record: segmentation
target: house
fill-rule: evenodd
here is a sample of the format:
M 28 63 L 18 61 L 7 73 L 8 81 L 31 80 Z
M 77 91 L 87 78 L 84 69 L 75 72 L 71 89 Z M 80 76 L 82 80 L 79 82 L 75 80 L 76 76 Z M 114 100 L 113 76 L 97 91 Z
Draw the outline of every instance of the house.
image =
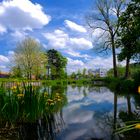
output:
M 0 72 L 0 78 L 9 78 L 10 74 L 7 72 Z
M 93 74 L 94 77 L 106 77 L 107 75 L 107 70 L 106 69 L 98 68 L 100 69 L 96 69 L 94 70 L 90 69 L 89 68 L 88 73 Z

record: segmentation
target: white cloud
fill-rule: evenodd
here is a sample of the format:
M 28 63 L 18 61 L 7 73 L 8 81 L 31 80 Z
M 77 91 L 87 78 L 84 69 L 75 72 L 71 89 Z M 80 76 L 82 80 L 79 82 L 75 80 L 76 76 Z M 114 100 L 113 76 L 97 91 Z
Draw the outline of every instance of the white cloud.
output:
M 97 56 L 97 57 L 94 58 L 87 62 L 86 64 L 88 68 L 96 69 L 97 68 L 103 68 L 107 69 L 112 68 L 113 64 L 112 63 L 112 56 L 111 56 L 107 58 Z
M 81 60 L 74 60 L 70 58 L 66 58 L 68 59 L 67 69 L 68 73 L 70 73 L 78 71 L 80 69 L 85 68 L 85 65 L 83 61 Z
M 22 40 L 26 37 L 27 33 L 23 31 L 20 31 L 16 30 L 15 32 L 11 33 L 11 36 L 15 38 L 16 40 L 19 39 L 17 40 Z
M 85 33 L 87 32 L 85 28 L 84 27 L 73 22 L 68 20 L 63 21 L 65 22 L 65 26 L 71 29 L 71 30 L 80 32 Z
M 5 1 L 5 0 L 0 3 L 0 24 L 2 28 L 3 26 L 4 32 L 8 27 L 8 29 L 17 30 L 24 30 L 31 29 L 29 30 L 36 28 L 42 28 L 43 26 L 48 24 L 51 19 L 51 17 L 45 14 L 41 5 L 32 3 L 30 0 L 17 0 Z
M 67 50 L 63 52 L 65 52 L 65 53 L 70 55 L 74 57 L 75 57 L 83 58 L 88 59 L 92 57 L 86 54 L 80 54 L 80 52 L 78 52 L 71 50 Z
M 50 47 L 49 48 L 61 49 L 66 50 L 70 49 L 79 50 L 87 50 L 92 48 L 92 43 L 88 40 L 84 38 L 70 38 L 70 36 L 66 33 L 63 31 L 59 29 L 55 30 L 54 32 L 48 33 L 43 33 L 43 35 L 48 41 L 48 45 L 46 45 Z
M 89 57 L 87 62 L 83 62 L 82 60 L 76 60 L 69 58 L 68 59 L 68 64 L 67 69 L 69 74 L 73 72 L 79 71 L 77 70 L 80 69 L 80 70 L 84 68 L 91 69 L 95 69 L 100 68 L 109 69 L 113 67 L 112 60 L 112 56 L 111 56 L 107 58 L 97 56 L 98 57 L 93 58 L 91 56 L 91 58 Z
M 68 46 L 66 46 L 68 38 L 69 38 L 68 35 L 69 34 L 67 34 L 63 31 L 58 29 L 56 30 L 52 33 L 44 33 L 43 35 L 48 41 L 48 45 L 47 46 L 57 49 L 64 49 Z
M 103 34 L 103 30 L 102 30 L 99 28 L 97 28 L 97 30 L 96 28 L 92 34 L 93 37 L 99 37 Z
M 0 34 L 6 33 L 7 32 L 6 28 L 1 25 L 0 26 Z
M 0 71 L 7 68 L 5 67 L 7 66 L 1 65 L 0 65 Z
M 14 55 L 15 54 L 14 51 L 8 51 L 8 56 L 10 56 L 10 57 Z
M 0 61 L 1 63 L 5 63 L 9 62 L 9 59 L 6 57 L 2 55 L 0 55 Z
M 5 71 L 8 64 L 10 62 L 8 57 L 4 56 L 5 55 L 0 55 L 0 71 Z
M 75 48 L 73 49 L 80 49 L 85 50 L 92 49 L 93 48 L 92 43 L 88 40 L 84 38 L 70 38 L 70 42 L 69 40 L 70 44 Z

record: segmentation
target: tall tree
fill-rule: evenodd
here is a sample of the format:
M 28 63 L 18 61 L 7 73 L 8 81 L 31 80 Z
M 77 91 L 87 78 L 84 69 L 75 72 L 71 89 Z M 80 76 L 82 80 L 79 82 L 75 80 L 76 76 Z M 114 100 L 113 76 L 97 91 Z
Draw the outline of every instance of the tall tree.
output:
M 18 44 L 15 50 L 14 58 L 14 62 L 16 67 L 21 68 L 19 69 L 23 72 L 21 73 L 30 80 L 32 79 L 32 75 L 36 76 L 36 78 L 44 72 L 45 72 L 45 65 L 47 61 L 46 55 L 43 52 L 41 48 L 41 46 L 38 42 L 31 38 L 27 38 L 19 43 Z
M 87 69 L 85 67 L 82 72 L 83 79 L 84 77 L 85 79 Z
M 66 72 L 67 58 L 63 56 L 62 55 L 62 54 L 56 50 L 52 49 L 47 51 L 48 63 L 50 67 L 51 71 L 51 78 L 54 79 L 58 79 L 65 78 L 66 74 Z
M 113 57 L 113 65 L 114 77 L 117 77 L 118 74 L 117 73 L 116 55 L 116 47 L 115 42 L 117 34 L 120 24 L 118 19 L 119 19 L 123 6 L 124 0 L 97 0 L 97 5 L 96 3 L 97 10 L 93 9 L 87 17 L 87 21 L 88 25 L 92 31 L 97 31 L 95 30 L 99 29 L 104 33 L 100 36 L 102 36 L 106 39 L 105 40 L 104 44 L 102 48 L 104 50 L 108 50 L 106 49 L 111 48 Z
M 130 59 L 131 59 L 137 56 L 140 56 L 140 43 L 139 45 L 140 39 L 140 1 L 136 0 L 132 0 L 128 5 L 127 8 L 122 14 L 119 20 L 120 20 L 120 27 L 119 32 L 118 45 L 121 46 L 121 52 L 118 56 L 119 60 L 121 61 L 126 59 L 126 65 L 125 78 L 128 78 L 129 74 L 129 67 Z

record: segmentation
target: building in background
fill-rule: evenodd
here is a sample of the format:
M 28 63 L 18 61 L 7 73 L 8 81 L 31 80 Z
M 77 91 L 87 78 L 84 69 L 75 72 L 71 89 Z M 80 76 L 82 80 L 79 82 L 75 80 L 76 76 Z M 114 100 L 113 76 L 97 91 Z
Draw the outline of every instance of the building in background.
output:
M 94 77 L 106 77 L 107 75 L 107 70 L 106 69 L 98 68 L 100 69 L 96 69 L 94 70 L 90 69 L 89 68 L 88 73 L 93 74 Z
M 10 76 L 11 75 L 7 72 L 0 72 L 0 78 L 9 78 Z

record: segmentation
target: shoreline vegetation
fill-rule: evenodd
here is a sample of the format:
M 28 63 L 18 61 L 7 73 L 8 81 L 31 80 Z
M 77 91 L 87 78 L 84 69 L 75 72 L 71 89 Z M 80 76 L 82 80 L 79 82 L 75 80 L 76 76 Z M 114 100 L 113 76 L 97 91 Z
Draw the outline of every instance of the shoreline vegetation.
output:
M 35 85 L 39 85 L 37 86 L 44 85 L 49 86 L 58 85 L 62 85 L 60 86 L 67 85 L 77 85 L 81 86 L 85 84 L 86 85 L 88 84 L 96 86 L 106 86 L 110 89 L 114 91 L 125 92 L 138 92 L 139 82 L 139 78 L 140 74 L 138 73 L 136 73 L 133 80 L 132 78 L 129 79 L 118 78 L 110 77 L 101 78 L 83 79 L 64 79 L 46 80 L 28 80 L 24 79 L 6 78 L 1 78 L 0 81 L 0 85 L 4 85 L 4 84 L 8 83 L 9 86 L 16 86 L 20 83 L 25 83 Z

